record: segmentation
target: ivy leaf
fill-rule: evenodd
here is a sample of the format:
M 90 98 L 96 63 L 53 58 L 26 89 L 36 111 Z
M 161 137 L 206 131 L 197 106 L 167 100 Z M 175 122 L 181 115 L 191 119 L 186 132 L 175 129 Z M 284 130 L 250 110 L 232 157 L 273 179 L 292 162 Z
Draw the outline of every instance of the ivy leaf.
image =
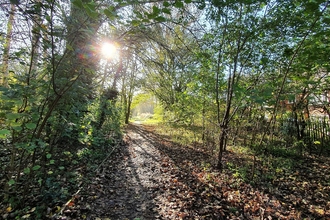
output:
M 23 174 L 29 174 L 30 172 L 30 168 L 24 168 L 23 172 L 25 173 Z
M 33 167 L 32 170 L 36 171 L 37 170 L 38 170 L 42 167 L 39 165 L 37 165 Z
M 50 159 L 52 155 L 49 153 L 46 155 L 47 160 L 48 159 Z
M 15 180 L 11 179 L 8 181 L 8 185 L 10 186 L 14 184 L 15 184 Z
M 192 2 L 192 0 L 184 0 L 184 2 L 188 4 Z

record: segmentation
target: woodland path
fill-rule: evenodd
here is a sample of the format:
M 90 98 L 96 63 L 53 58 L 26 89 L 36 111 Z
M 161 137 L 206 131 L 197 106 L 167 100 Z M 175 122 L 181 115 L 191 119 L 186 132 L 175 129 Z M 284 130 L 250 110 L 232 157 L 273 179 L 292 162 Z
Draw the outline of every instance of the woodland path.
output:
M 169 215 L 164 213 L 179 211 L 179 207 L 172 207 L 168 205 L 166 189 L 164 190 L 166 183 L 172 179 L 167 172 L 163 173 L 164 165 L 164 161 L 168 161 L 168 166 L 171 166 L 171 159 L 159 150 L 155 145 L 160 144 L 140 125 L 130 125 L 127 129 L 125 140 L 127 144 L 121 148 L 115 157 L 110 166 L 106 167 L 102 170 L 99 183 L 101 187 L 92 207 L 93 212 L 89 216 L 94 217 L 114 219 L 161 219 Z
M 196 194 L 190 188 L 188 183 L 181 182 L 180 179 L 185 179 L 187 175 L 191 175 L 192 170 L 188 172 L 175 164 L 179 162 L 183 164 L 187 163 L 190 167 L 193 163 L 188 161 L 191 159 L 198 163 L 203 157 L 203 152 L 186 150 L 179 146 L 173 148 L 171 142 L 147 129 L 145 125 L 132 124 L 127 127 L 126 131 L 125 140 L 126 144 L 118 148 L 106 163 L 102 165 L 92 183 L 85 189 L 76 196 L 73 208 L 64 210 L 65 219 L 94 219 L 98 220 L 133 219 L 182 219 L 189 215 L 187 207 L 192 205 L 194 199 L 189 198 Z M 182 196 L 182 200 L 178 198 Z
M 308 158 L 295 168 L 293 173 L 280 173 L 272 183 L 268 182 L 261 183 L 254 187 L 234 177 L 234 173 L 228 169 L 222 173 L 212 169 L 212 157 L 197 146 L 182 146 L 170 141 L 170 137 L 163 136 L 154 132 L 154 127 L 136 124 L 130 124 L 126 129 L 125 144 L 118 147 L 108 160 L 101 164 L 96 173 L 73 198 L 63 211 L 59 219 L 123 220 L 190 219 L 290 219 L 330 219 L 330 188 L 329 183 L 330 171 L 329 160 L 316 161 L 315 158 Z M 227 152 L 224 161 L 239 163 L 241 159 L 232 152 Z

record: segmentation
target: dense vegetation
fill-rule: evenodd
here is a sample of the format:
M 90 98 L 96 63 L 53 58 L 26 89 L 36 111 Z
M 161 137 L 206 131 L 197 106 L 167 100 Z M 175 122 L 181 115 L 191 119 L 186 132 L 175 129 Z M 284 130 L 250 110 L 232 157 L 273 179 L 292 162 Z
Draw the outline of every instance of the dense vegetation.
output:
M 218 155 L 214 165 L 220 170 L 224 168 L 222 158 L 227 146 L 246 146 L 253 159 L 253 168 L 247 181 L 253 181 L 257 173 L 254 169 L 257 162 L 274 156 L 301 157 L 307 154 L 328 155 L 330 148 L 329 144 L 330 92 L 329 84 L 330 24 L 329 0 L 275 0 L 174 1 L 50 0 L 40 1 L 28 0 L 0 2 L 1 79 L 0 84 L 0 159 L 1 163 L 0 182 L 0 208 L 6 217 L 28 217 L 33 213 L 34 218 L 43 218 L 48 209 L 64 202 L 81 184 L 83 176 L 75 169 L 85 163 L 85 171 L 92 171 L 98 163 L 119 144 L 122 136 L 121 125 L 129 122 L 133 110 L 140 108 L 139 113 L 152 112 L 154 121 L 165 122 L 181 131 L 180 138 L 190 137 L 183 143 L 200 142 L 206 149 Z M 117 56 L 108 57 L 100 51 L 106 41 L 117 48 Z

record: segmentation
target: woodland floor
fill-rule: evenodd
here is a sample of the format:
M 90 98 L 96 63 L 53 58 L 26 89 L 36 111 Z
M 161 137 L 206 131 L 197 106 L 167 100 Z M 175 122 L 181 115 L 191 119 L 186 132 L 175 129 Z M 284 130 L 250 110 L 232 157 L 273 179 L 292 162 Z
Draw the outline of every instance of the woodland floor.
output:
M 204 148 L 182 146 L 174 143 L 167 137 L 155 133 L 152 126 L 132 124 L 127 127 L 125 140 L 126 145 L 119 147 L 106 162 L 102 164 L 95 176 L 68 202 L 56 219 L 88 219 L 103 220 L 128 219 L 132 220 L 145 219 L 297 219 L 330 219 L 330 163 L 328 158 L 314 158 L 310 156 L 304 158 L 289 171 L 284 170 L 280 171 L 270 180 L 260 177 L 258 184 L 250 185 L 236 176 L 233 170 L 227 168 L 221 173 L 209 166 L 214 160 L 213 156 L 202 150 Z M 244 159 L 230 151 L 225 154 L 224 162 L 239 163 Z M 263 175 L 261 170 L 257 175 Z M 268 169 L 261 166 L 261 169 Z

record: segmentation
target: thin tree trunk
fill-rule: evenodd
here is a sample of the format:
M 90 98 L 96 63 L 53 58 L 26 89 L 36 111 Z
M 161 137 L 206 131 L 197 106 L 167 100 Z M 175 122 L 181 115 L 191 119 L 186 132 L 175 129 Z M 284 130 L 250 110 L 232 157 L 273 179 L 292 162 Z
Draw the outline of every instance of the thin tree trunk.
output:
M 30 59 L 30 63 L 28 75 L 27 80 L 27 85 L 31 84 L 30 83 L 31 78 L 36 76 L 37 72 L 38 64 L 37 66 L 40 56 L 40 45 L 41 33 L 40 28 L 42 23 L 41 16 L 40 16 L 42 12 L 40 8 L 39 8 L 33 16 L 33 21 L 32 19 L 33 24 L 32 31 L 31 53 Z M 34 0 L 35 4 L 39 4 L 39 0 Z
M 16 9 L 15 4 L 11 4 L 10 12 L 9 17 L 7 24 L 7 32 L 4 45 L 3 54 L 2 72 L 3 76 L 2 75 L 1 85 L 8 87 L 9 68 L 8 69 L 9 63 L 9 53 L 12 41 L 12 33 L 14 22 L 15 15 Z
M 130 94 L 128 95 L 127 106 L 125 118 L 125 124 L 128 124 L 129 122 L 129 120 L 131 112 L 131 105 L 132 99 Z
M 218 161 L 217 168 L 221 171 L 223 167 L 222 163 L 222 159 L 225 148 L 226 140 L 227 136 L 226 132 L 226 128 L 224 127 L 223 126 L 219 137 L 219 148 Z

